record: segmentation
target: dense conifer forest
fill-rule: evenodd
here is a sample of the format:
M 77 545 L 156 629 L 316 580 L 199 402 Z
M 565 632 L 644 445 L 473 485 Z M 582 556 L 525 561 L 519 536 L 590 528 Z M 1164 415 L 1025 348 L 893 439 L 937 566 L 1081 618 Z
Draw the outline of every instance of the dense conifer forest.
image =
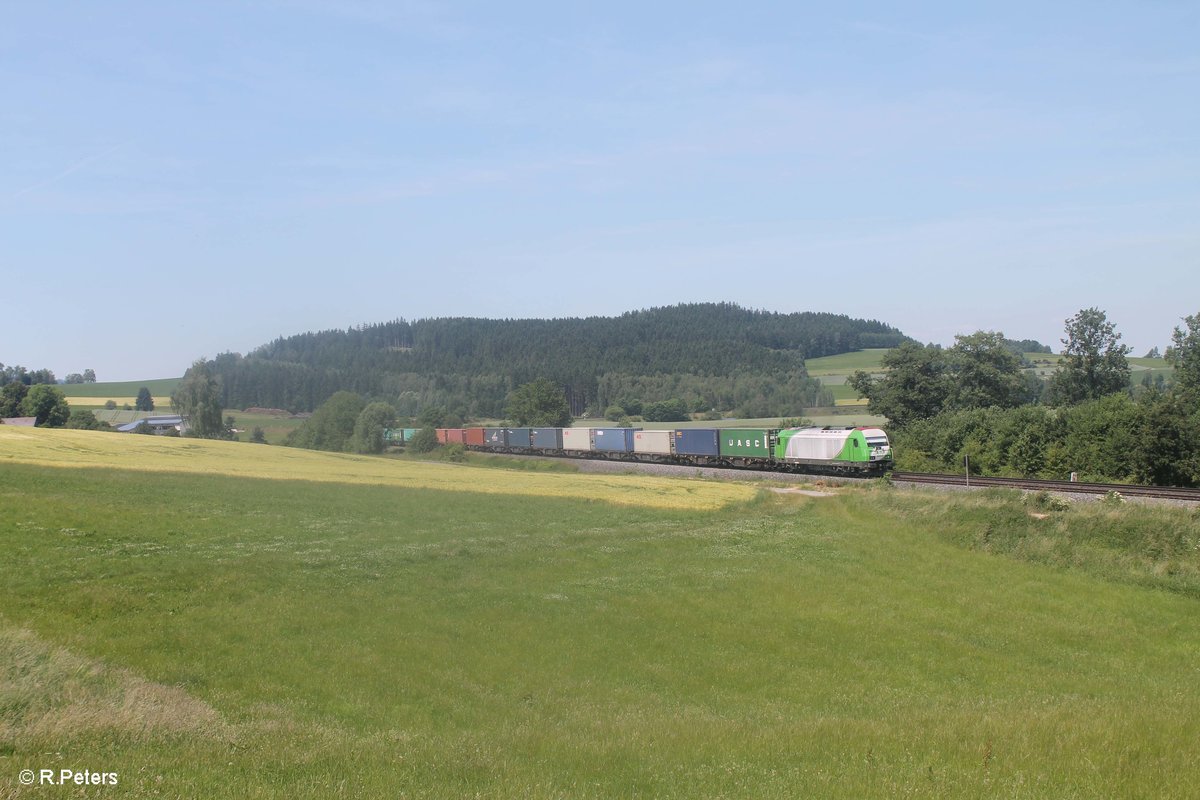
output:
M 564 386 L 576 414 L 622 401 L 655 402 L 679 397 L 695 410 L 739 410 L 751 416 L 791 413 L 830 400 L 817 382 L 806 377 L 803 360 L 870 347 L 894 347 L 907 338 L 896 329 L 881 322 L 825 313 L 780 313 L 751 310 L 731 304 L 692 304 L 630 312 L 614 317 L 515 320 L 467 318 L 404 320 L 278 338 L 246 355 L 224 353 L 213 360 L 210 367 L 221 377 L 226 409 L 259 406 L 311 411 L 340 389 L 391 402 L 401 414 L 414 414 L 428 405 L 441 405 L 472 417 L 502 417 L 506 397 L 516 386 L 544 377 Z

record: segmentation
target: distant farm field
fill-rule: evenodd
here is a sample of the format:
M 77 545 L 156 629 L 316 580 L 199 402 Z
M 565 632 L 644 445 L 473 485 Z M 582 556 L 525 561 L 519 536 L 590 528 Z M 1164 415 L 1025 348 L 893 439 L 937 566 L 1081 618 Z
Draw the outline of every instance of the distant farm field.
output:
M 811 377 L 820 377 L 830 375 L 846 375 L 859 370 L 870 372 L 880 370 L 883 356 L 887 353 L 888 349 L 866 349 L 848 353 L 806 360 L 805 367 Z
M 140 381 L 112 382 L 101 382 L 86 384 L 60 384 L 58 387 L 68 399 L 75 398 L 95 398 L 99 400 L 98 405 L 103 405 L 105 399 L 114 398 L 135 398 L 142 387 L 147 387 L 156 401 L 161 400 L 165 403 L 182 378 L 169 378 Z
M 0 431 L 0 765 L 0 795 L 66 796 L 52 787 L 19 787 L 19 770 L 66 767 L 117 772 L 120 784 L 94 793 L 130 797 L 746 797 L 1191 797 L 1200 794 L 1200 694 L 1194 689 L 1200 640 L 1195 519 L 1184 511 L 1090 506 L 1032 514 L 1017 495 L 932 496 L 877 487 L 818 497 L 761 493 L 740 485 L 623 476 L 547 475 L 303 453 L 265 446 L 35 430 L 22 437 Z M 1164 533 L 1143 565 L 1127 539 L 1141 531 Z
M 136 401 L 136 396 L 86 396 L 66 395 L 67 403 L 73 407 L 96 408 L 103 408 L 108 401 L 112 401 L 118 409 L 128 405 L 132 408 Z M 154 398 L 156 410 L 167 411 L 169 407 L 169 397 L 165 396 L 161 398 Z

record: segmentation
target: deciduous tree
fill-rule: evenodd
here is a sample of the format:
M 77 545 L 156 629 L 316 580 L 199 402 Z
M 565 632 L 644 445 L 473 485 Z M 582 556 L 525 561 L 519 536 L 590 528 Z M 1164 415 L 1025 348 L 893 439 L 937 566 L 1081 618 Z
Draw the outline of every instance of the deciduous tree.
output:
M 1007 345 L 1002 332 L 978 331 L 972 334 L 955 336 L 956 344 L 946 352 L 952 384 L 948 405 L 954 408 L 986 408 L 990 407 L 1011 408 L 1022 404 L 1027 393 L 1021 370 L 1021 359 Z
M 1130 348 L 1119 343 L 1121 336 L 1107 319 L 1105 312 L 1094 307 L 1082 310 L 1066 321 L 1063 360 L 1050 385 L 1054 402 L 1064 405 L 1072 405 L 1126 390 L 1130 383 L 1130 367 L 1127 358 Z
M 7 417 L 15 417 L 21 415 L 21 405 L 30 388 L 23 381 L 15 380 L 4 385 L 0 392 L 0 418 Z
M 30 387 L 21 404 L 22 415 L 36 417 L 36 425 L 43 427 L 62 427 L 70 417 L 70 408 L 61 391 L 54 386 L 46 384 L 37 384 Z
M 228 432 L 222 423 L 221 408 L 221 386 L 219 377 L 212 373 L 208 364 L 203 358 L 192 365 L 171 395 L 171 404 L 187 421 L 189 435 L 201 438 L 227 438 Z
M 364 409 L 365 403 L 359 395 L 348 391 L 338 391 L 327 400 L 298 428 L 289 433 L 285 441 L 286 445 L 313 449 L 343 452 L 348 450 L 357 420 Z
M 1200 313 L 1183 318 L 1186 328 L 1176 327 L 1173 332 L 1172 344 L 1167 350 L 1165 358 L 1176 367 L 1175 382 L 1181 391 L 1192 395 L 1200 394 Z
M 571 424 L 571 415 L 564 391 L 549 380 L 542 378 L 521 386 L 510 395 L 506 410 L 507 415 L 517 424 L 523 426 L 544 426 L 565 427 Z
M 881 365 L 887 370 L 886 374 L 878 378 L 862 371 L 855 372 L 847 381 L 861 397 L 867 398 L 869 412 L 886 416 L 893 425 L 902 427 L 914 421 L 931 417 L 943 410 L 952 390 L 947 359 L 943 349 L 932 345 L 926 346 L 913 342 L 906 342 L 884 354 Z
M 374 402 L 366 406 L 359 415 L 355 423 L 351 439 L 351 449 L 355 452 L 367 454 L 378 454 L 384 451 L 386 444 L 384 437 L 385 430 L 394 424 L 396 413 L 394 408 L 386 402 Z

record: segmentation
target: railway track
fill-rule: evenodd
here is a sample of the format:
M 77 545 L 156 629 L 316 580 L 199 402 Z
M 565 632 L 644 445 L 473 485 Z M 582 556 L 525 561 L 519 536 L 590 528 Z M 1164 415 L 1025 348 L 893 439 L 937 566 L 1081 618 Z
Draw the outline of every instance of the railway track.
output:
M 1116 492 L 1123 496 L 1200 502 L 1200 489 L 1120 484 L 1094 483 L 1031 479 L 984 477 L 957 475 L 899 472 L 892 472 L 892 481 L 932 485 L 1013 488 L 1034 491 L 1044 491 L 1083 494 L 1105 494 Z

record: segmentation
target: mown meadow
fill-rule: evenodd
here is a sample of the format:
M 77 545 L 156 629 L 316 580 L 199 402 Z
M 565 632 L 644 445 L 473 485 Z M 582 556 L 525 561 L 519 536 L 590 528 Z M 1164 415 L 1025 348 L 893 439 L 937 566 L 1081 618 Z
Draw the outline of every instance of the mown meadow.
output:
M 118 772 L 120 784 L 91 792 L 116 797 L 1100 797 L 1193 797 L 1200 793 L 1200 698 L 1197 691 L 1200 520 L 1191 511 L 1110 504 L 1070 505 L 1000 493 L 946 496 L 897 490 L 882 484 L 815 497 L 705 481 L 515 471 L 282 451 L 270 447 L 55 430 L 0 436 L 0 792 L 32 797 L 67 796 L 69 789 L 19 786 L 19 770 L 64 767 Z

